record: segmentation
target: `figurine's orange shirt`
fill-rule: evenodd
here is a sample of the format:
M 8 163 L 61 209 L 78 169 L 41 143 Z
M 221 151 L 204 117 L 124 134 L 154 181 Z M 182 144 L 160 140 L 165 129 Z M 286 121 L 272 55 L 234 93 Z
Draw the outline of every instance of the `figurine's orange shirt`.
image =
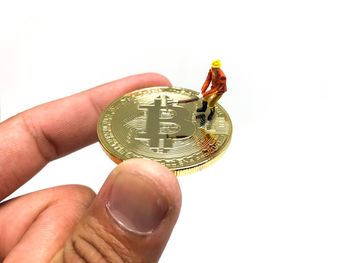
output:
M 215 93 L 219 95 L 221 95 L 225 92 L 227 91 L 226 82 L 226 77 L 222 70 L 218 69 L 216 75 L 212 69 L 210 69 L 207 77 L 205 82 L 202 87 L 201 92 L 203 96 L 203 97 L 207 97 Z M 209 86 L 211 82 L 211 89 L 207 91 L 207 90 Z

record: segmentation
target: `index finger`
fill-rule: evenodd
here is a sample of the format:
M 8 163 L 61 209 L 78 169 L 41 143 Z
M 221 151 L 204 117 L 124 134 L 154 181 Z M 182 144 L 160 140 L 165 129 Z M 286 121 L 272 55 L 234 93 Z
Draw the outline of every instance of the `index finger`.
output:
M 27 181 L 50 161 L 60 157 L 92 143 L 97 140 L 96 129 L 96 124 L 101 110 L 116 98 L 126 93 L 136 89 L 154 86 L 169 86 L 170 82 L 164 77 L 160 75 L 152 73 L 148 73 L 129 77 L 108 83 L 92 89 L 58 100 L 41 105 L 19 114 L 7 120 L 0 125 L 0 182 L 0 200 L 7 196 Z

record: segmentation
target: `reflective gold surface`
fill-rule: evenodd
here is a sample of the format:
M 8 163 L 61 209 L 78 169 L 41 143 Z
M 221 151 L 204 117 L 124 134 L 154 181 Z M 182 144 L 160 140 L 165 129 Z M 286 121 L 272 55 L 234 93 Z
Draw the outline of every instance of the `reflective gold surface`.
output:
M 130 158 L 145 158 L 157 161 L 168 167 L 177 175 L 190 173 L 198 170 L 209 164 L 223 153 L 230 141 L 232 130 L 231 120 L 226 112 L 220 105 L 216 103 L 216 112 L 213 120 L 208 121 L 206 117 L 209 111 L 205 115 L 196 112 L 196 108 L 201 107 L 201 100 L 188 103 L 175 103 L 184 100 L 191 99 L 198 96 L 197 92 L 187 89 L 175 87 L 155 87 L 135 91 L 125 95 L 111 103 L 102 113 L 99 120 L 97 130 L 99 141 L 109 156 L 117 163 Z

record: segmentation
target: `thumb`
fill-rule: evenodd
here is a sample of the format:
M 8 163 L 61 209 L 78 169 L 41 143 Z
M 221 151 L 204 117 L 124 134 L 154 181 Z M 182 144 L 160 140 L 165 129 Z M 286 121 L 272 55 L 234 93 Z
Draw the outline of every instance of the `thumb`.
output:
M 156 162 L 142 159 L 134 159 L 123 162 L 110 174 L 102 188 L 85 215 L 75 229 L 72 235 L 61 250 L 57 253 L 52 262 L 128 262 L 132 263 L 141 262 L 157 262 L 170 236 L 179 214 L 181 203 L 181 192 L 176 178 L 170 170 Z

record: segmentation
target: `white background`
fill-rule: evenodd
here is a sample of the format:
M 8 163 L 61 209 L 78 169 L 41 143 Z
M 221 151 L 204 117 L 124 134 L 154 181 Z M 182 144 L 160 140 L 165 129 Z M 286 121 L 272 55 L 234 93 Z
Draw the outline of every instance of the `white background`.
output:
M 183 193 L 183 205 L 180 218 L 161 260 L 167 262 L 350 262 L 350 126 L 349 122 L 350 76 L 350 10 L 348 1 L 277 0 L 207 1 L 66 1 L 0 1 L 0 79 L 2 120 L 35 105 L 80 91 L 130 74 L 153 71 L 167 75 L 174 85 L 199 90 L 205 78 L 212 59 L 221 58 L 228 81 L 228 91 L 220 102 L 230 114 L 235 128 L 232 143 L 223 158 L 212 166 L 199 173 L 179 178 Z M 114 165 L 95 144 L 49 165 L 35 178 L 16 192 L 13 196 L 60 184 L 76 183 L 88 185 L 97 191 Z

